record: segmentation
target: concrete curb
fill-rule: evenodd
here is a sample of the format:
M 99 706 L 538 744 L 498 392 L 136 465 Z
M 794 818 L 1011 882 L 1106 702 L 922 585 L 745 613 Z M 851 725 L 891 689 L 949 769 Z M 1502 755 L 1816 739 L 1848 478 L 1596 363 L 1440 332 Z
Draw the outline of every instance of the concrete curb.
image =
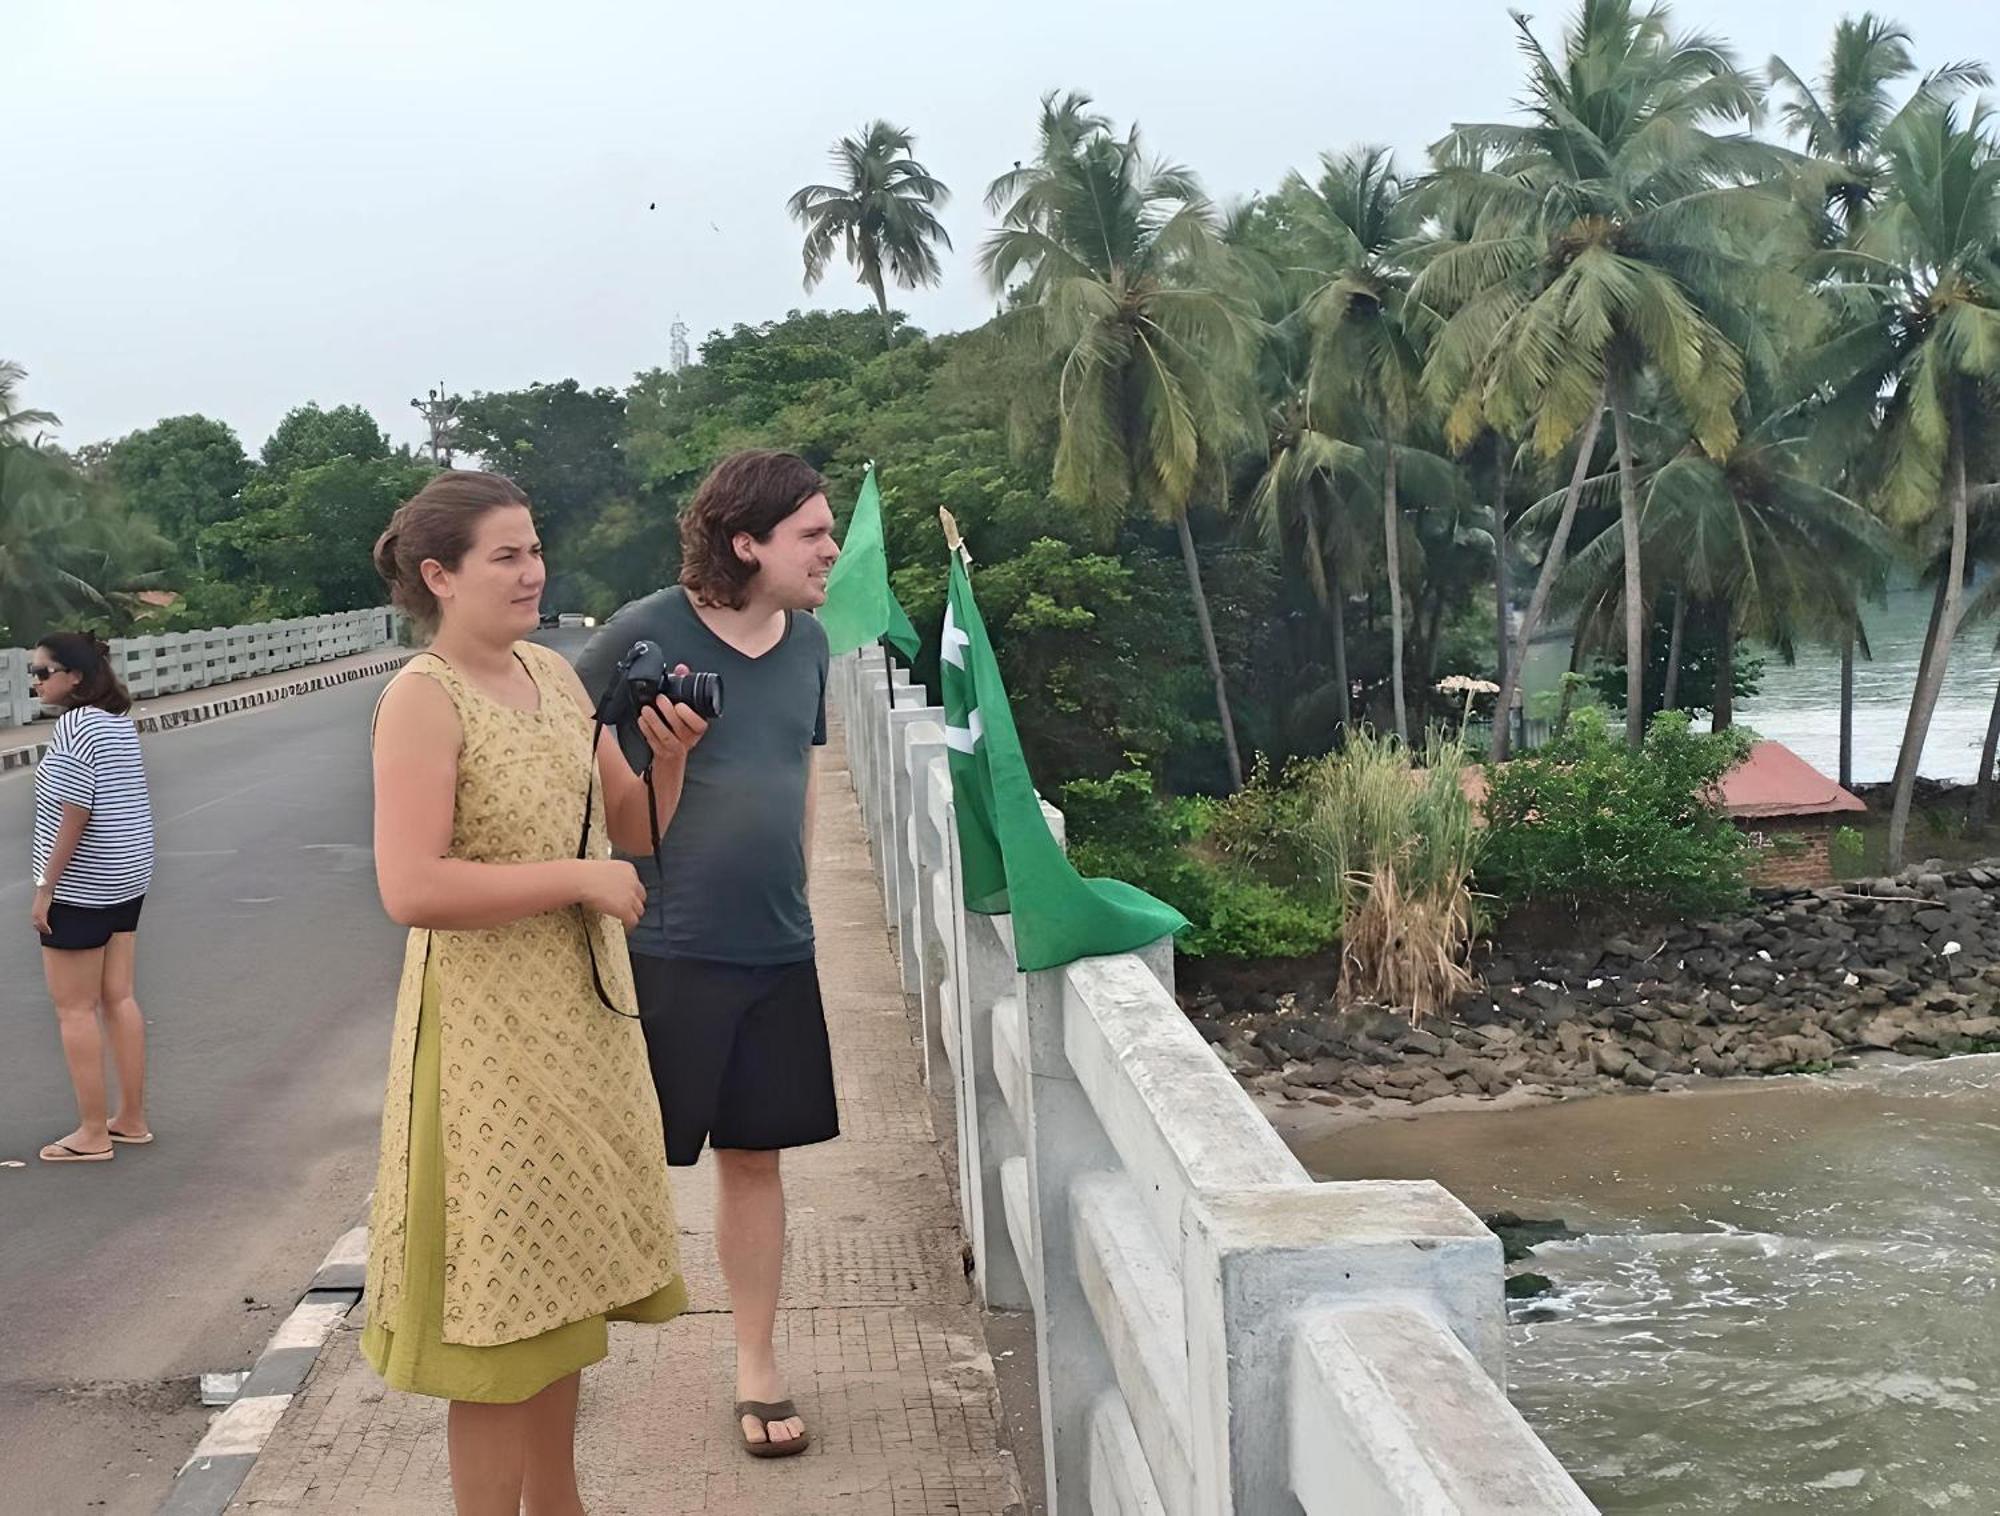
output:
M 159 1507 L 156 1516 L 222 1516 L 294 1397 L 309 1375 L 325 1343 L 362 1297 L 368 1241 L 367 1227 L 358 1225 L 343 1235 L 326 1254 L 307 1290 L 264 1347 L 236 1399 L 216 1416 Z
M 285 699 L 392 672 L 414 656 L 413 650 L 393 653 L 366 665 L 308 677 L 278 686 L 235 696 L 225 696 L 199 705 L 138 717 L 134 724 L 141 734 L 152 733 L 193 725 Z M 0 751 L 0 773 L 37 764 L 47 752 L 46 741 Z

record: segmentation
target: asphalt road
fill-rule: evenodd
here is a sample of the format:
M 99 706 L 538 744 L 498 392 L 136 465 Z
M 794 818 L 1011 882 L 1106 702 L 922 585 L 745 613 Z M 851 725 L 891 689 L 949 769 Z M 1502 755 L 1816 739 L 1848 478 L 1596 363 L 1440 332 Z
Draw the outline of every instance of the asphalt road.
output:
M 26 771 L 0 779 L 0 853 L 18 866 L 0 870 L 0 1161 L 24 1160 L 25 1168 L 0 1168 L 0 1511 L 150 1514 L 207 1422 L 194 1388 L 198 1373 L 248 1367 L 333 1240 L 357 1221 L 370 1186 L 402 934 L 380 911 L 372 872 L 367 726 L 379 679 L 308 695 L 226 719 L 145 738 L 161 858 L 140 936 L 139 992 L 150 1035 L 150 1116 L 159 1141 L 102 1165 L 52 1166 L 36 1161 L 38 1147 L 74 1126 L 74 1110 L 31 927 L 28 849 L 32 779 Z M 544 635 L 572 655 L 587 633 Z

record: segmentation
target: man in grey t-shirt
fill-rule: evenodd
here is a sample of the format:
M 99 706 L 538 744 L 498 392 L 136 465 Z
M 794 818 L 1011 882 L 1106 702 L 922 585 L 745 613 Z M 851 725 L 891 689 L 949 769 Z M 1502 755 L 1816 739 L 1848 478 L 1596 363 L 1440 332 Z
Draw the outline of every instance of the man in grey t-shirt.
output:
M 722 675 L 723 707 L 687 760 L 679 801 L 657 859 L 635 859 L 649 892 L 646 913 L 630 937 L 641 1015 L 661 1107 L 670 1164 L 692 1165 L 706 1142 L 716 1153 L 718 1255 L 730 1290 L 737 1344 L 738 1410 L 747 1451 L 761 1458 L 797 1453 L 810 1439 L 784 1388 L 772 1345 L 786 1227 L 779 1151 L 838 1136 L 832 1067 L 819 989 L 806 887 L 815 794 L 813 747 L 826 743 L 827 637 L 810 612 L 824 602 L 826 576 L 838 556 L 824 480 L 801 458 L 785 453 L 752 450 L 719 462 L 681 513 L 682 583 L 625 605 L 594 638 L 576 665 L 588 692 L 597 699 L 634 641 L 658 643 L 670 665 Z

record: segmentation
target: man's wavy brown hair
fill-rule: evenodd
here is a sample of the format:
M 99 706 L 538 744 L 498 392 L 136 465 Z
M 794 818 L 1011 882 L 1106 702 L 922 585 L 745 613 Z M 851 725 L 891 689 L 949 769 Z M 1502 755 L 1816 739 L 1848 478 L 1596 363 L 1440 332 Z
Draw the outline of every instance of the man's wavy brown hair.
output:
M 732 546 L 735 535 L 746 532 L 759 542 L 767 541 L 773 529 L 814 495 L 826 492 L 826 481 L 808 462 L 793 453 L 762 449 L 735 452 L 714 467 L 678 515 L 682 557 L 680 583 L 693 597 L 707 604 L 734 609 L 741 608 L 757 569 L 740 559 Z

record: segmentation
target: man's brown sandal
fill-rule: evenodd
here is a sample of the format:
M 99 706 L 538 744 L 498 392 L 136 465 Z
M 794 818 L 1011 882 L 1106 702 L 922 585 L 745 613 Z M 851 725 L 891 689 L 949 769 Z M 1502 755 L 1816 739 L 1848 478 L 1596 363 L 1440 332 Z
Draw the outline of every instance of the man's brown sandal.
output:
M 745 1451 L 755 1458 L 777 1458 L 793 1456 L 804 1451 L 812 1441 L 809 1430 L 794 1438 L 772 1441 L 770 1423 L 796 1418 L 799 1414 L 792 1400 L 786 1399 L 778 1402 L 738 1401 L 735 1409 Z M 765 1441 L 752 1440 L 742 1428 L 741 1421 L 747 1415 L 764 1423 Z

